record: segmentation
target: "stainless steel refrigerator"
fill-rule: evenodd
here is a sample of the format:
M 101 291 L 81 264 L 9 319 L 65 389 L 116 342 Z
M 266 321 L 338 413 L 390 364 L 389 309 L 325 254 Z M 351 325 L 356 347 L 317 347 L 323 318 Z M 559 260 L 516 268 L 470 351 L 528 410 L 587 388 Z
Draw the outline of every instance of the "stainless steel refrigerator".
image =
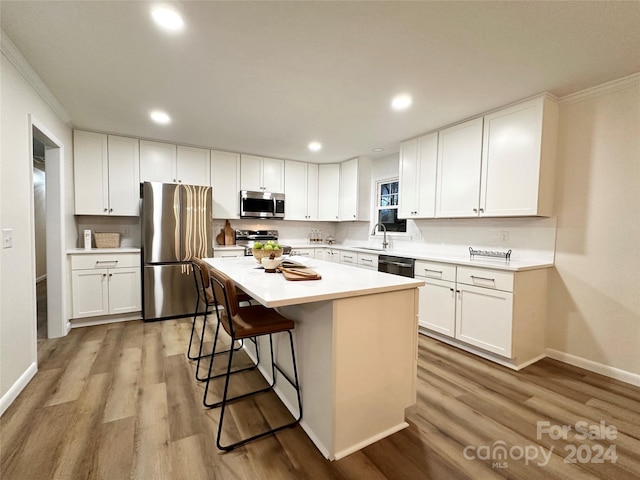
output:
M 190 261 L 194 257 L 212 257 L 212 188 L 204 186 L 144 182 L 142 186 L 142 251 L 143 275 L 143 316 L 145 321 L 155 320 L 192 315 L 196 307 L 197 297 Z

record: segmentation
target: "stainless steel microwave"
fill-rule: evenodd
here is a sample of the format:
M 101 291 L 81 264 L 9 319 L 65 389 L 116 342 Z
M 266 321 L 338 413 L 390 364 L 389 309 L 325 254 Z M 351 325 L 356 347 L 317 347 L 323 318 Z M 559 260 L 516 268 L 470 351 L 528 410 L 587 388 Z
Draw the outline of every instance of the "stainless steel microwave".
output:
M 285 214 L 285 195 L 278 193 L 250 191 L 244 190 L 240 192 L 240 218 L 262 218 L 266 219 L 270 218 L 279 219 L 283 219 Z

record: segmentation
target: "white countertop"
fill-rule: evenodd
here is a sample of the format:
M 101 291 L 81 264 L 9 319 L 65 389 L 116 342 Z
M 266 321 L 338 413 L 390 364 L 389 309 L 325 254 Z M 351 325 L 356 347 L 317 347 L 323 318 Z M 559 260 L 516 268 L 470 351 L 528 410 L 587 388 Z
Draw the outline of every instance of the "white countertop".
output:
M 292 249 L 327 248 L 364 253 L 376 255 L 388 255 L 412 258 L 419 260 L 448 263 L 460 265 L 509 271 L 521 271 L 545 268 L 550 268 L 555 265 L 551 262 L 544 262 L 533 260 L 524 260 L 520 259 L 507 261 L 489 257 L 475 257 L 473 260 L 468 253 L 459 255 L 451 254 L 432 254 L 393 248 L 384 250 L 380 249 L 372 250 L 372 249 L 349 245 L 335 244 L 331 245 L 325 244 L 310 244 L 298 245 L 292 244 Z
M 89 250 L 82 248 L 68 249 L 66 253 L 69 255 L 94 254 L 117 253 L 140 253 L 141 249 L 138 247 L 121 247 L 117 248 L 93 248 Z
M 277 307 L 322 301 L 415 288 L 424 285 L 423 281 L 354 267 L 325 261 L 294 257 L 313 269 L 323 277 L 319 280 L 303 281 L 288 281 L 279 273 L 266 273 L 253 257 L 234 257 L 230 258 L 210 258 L 204 259 L 208 264 L 226 274 L 241 288 L 259 302 L 268 307 Z

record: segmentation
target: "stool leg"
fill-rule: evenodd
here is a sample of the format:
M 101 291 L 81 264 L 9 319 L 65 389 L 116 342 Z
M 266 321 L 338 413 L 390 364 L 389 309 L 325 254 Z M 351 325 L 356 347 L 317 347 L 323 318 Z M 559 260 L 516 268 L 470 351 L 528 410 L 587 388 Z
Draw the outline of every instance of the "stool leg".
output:
M 290 379 L 274 362 L 272 337 L 269 333 L 270 340 L 272 364 L 273 380 L 271 386 L 265 389 L 238 396 L 231 399 L 227 398 L 228 390 L 228 386 L 230 375 L 228 375 L 225 381 L 225 387 L 221 404 L 222 406 L 217 435 L 216 444 L 219 449 L 228 451 L 252 441 L 275 433 L 281 430 L 297 425 L 302 417 L 302 411 L 301 398 L 298 379 L 298 375 L 292 333 L 288 330 L 294 374 L 294 379 Z M 228 445 L 221 445 L 221 437 L 223 425 L 224 414 L 228 403 L 234 400 L 258 393 L 262 391 L 268 391 L 274 386 L 275 382 L 276 368 L 296 390 L 299 410 L 297 418 L 290 422 L 281 426 L 259 433 L 250 437 Z M 228 364 L 227 372 L 230 372 L 231 364 L 231 359 Z
M 196 325 L 198 313 L 199 298 L 198 300 L 197 298 L 196 303 L 195 312 L 193 317 L 191 333 L 187 352 L 187 356 L 189 360 L 194 360 L 198 357 L 191 356 L 191 349 L 193 341 Z M 206 319 L 206 311 L 205 313 L 205 321 Z M 201 339 L 202 341 L 202 336 Z

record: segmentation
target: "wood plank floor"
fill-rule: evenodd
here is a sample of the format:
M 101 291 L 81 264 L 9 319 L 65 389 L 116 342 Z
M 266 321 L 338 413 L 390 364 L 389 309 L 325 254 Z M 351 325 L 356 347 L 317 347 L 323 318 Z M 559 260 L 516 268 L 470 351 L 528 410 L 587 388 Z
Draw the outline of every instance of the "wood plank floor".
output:
M 406 412 L 410 427 L 336 462 L 326 461 L 298 425 L 225 454 L 214 447 L 219 411 L 202 407 L 203 385 L 194 380 L 194 364 L 184 357 L 190 331 L 190 319 L 150 323 L 130 322 L 74 329 L 67 337 L 38 342 L 39 373 L 0 419 L 0 476 L 3 480 L 44 479 L 367 479 L 493 479 L 640 479 L 640 388 L 547 359 L 517 373 L 420 335 L 418 370 L 418 402 Z M 232 408 L 228 431 L 229 439 L 265 425 L 286 421 L 288 414 L 271 393 Z M 238 389 L 257 384 L 263 380 L 254 374 L 238 376 Z M 582 427 L 597 426 L 603 431 L 592 430 L 588 439 Z M 564 427 L 566 435 L 556 435 Z

